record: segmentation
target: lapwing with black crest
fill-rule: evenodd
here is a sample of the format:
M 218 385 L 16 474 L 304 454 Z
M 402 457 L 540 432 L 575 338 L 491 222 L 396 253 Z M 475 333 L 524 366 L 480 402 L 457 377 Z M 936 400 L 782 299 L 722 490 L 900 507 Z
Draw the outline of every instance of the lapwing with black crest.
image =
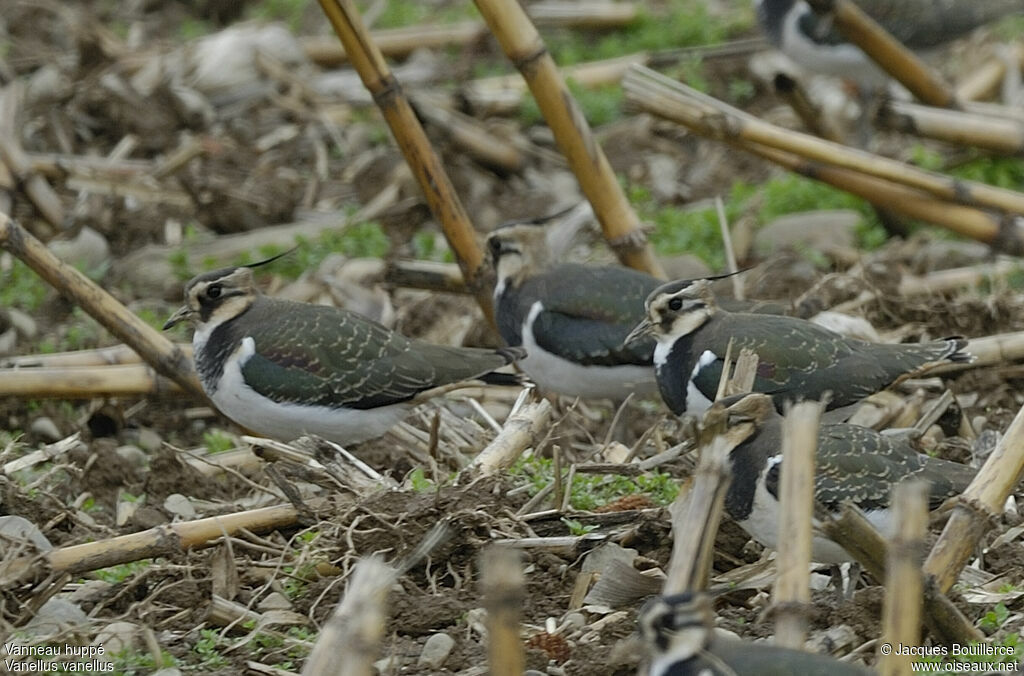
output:
M 185 304 L 165 322 L 165 330 L 185 321 L 196 327 L 192 341 L 196 369 L 205 392 L 226 417 L 258 434 L 287 441 L 306 434 L 315 434 L 344 445 L 361 442 L 384 434 L 416 404 L 465 380 L 501 385 L 520 385 L 521 375 L 494 371 L 525 357 L 524 348 L 480 349 L 437 345 L 411 339 L 365 317 L 343 309 L 267 297 L 257 289 L 252 269 L 275 260 L 278 256 L 255 264 L 224 268 L 196 276 L 184 286 Z

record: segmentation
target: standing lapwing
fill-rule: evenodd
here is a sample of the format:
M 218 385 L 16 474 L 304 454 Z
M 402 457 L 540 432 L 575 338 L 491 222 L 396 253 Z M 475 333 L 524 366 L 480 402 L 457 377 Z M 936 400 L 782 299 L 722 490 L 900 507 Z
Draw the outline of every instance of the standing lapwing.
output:
M 907 376 L 916 374 L 935 364 L 970 361 L 970 355 L 962 351 L 967 341 L 956 338 L 917 344 L 887 344 L 871 343 L 843 336 L 808 321 L 791 317 L 729 312 L 718 306 L 708 280 L 680 280 L 657 287 L 645 301 L 646 315 L 627 337 L 627 344 L 653 335 L 657 342 L 653 355 L 659 390 L 667 406 L 677 415 L 702 412 L 709 407 L 717 389 L 730 339 L 734 341 L 734 356 L 743 348 L 750 348 L 760 358 L 753 390 L 771 395 L 778 408 L 787 400 L 821 399 L 829 392 L 828 409 L 851 405 Z
M 648 337 L 625 346 L 624 339 L 644 315 L 643 300 L 663 282 L 655 277 L 622 266 L 577 264 L 552 260 L 544 219 L 529 223 L 518 222 L 501 226 L 488 235 L 487 246 L 497 277 L 494 295 L 496 318 L 501 335 L 508 345 L 525 347 L 529 355 L 518 364 L 541 389 L 571 396 L 621 400 L 631 393 L 654 394 L 657 390 L 652 363 L 656 341 Z M 747 301 L 723 300 L 728 308 L 750 312 L 780 313 L 785 310 L 778 304 Z
M 802 0 L 757 0 L 757 14 L 759 22 L 771 42 L 797 64 L 811 71 L 845 78 L 868 88 L 884 85 L 889 78 L 873 61 L 856 46 L 844 40 L 829 20 L 818 15 Z M 917 51 L 938 47 L 964 35 L 982 25 L 1011 14 L 1024 13 L 1024 0 L 984 0 L 977 2 L 950 0 L 855 0 L 856 4 L 908 48 Z
M 257 433 L 287 441 L 310 432 L 344 445 L 380 436 L 433 390 L 467 380 L 509 385 L 520 382 L 517 375 L 492 372 L 525 356 L 523 348 L 479 349 L 435 345 L 405 337 L 361 315 L 333 307 L 269 298 L 257 290 L 251 268 L 269 261 L 252 265 L 227 268 L 193 277 L 185 286 L 185 304 L 165 322 L 165 330 L 185 320 L 195 325 L 193 344 L 195 365 L 204 390 L 220 411 L 235 422 Z
M 815 500 L 831 513 L 838 514 L 846 501 L 856 505 L 884 536 L 892 535 L 890 501 L 895 484 L 911 478 L 928 482 L 930 506 L 934 509 L 947 499 L 961 494 L 973 478 L 976 471 L 962 464 L 918 453 L 907 434 L 883 433 L 854 424 L 821 424 L 818 434 L 814 486 Z M 748 394 L 735 401 L 728 409 L 730 423 L 752 422 L 755 432 L 730 452 L 732 479 L 725 500 L 725 512 L 754 539 L 766 547 L 777 549 L 779 516 L 779 485 L 782 463 L 782 417 L 766 394 Z M 836 543 L 823 536 L 815 535 L 812 544 L 812 559 L 818 563 L 837 564 L 851 561 L 852 557 Z

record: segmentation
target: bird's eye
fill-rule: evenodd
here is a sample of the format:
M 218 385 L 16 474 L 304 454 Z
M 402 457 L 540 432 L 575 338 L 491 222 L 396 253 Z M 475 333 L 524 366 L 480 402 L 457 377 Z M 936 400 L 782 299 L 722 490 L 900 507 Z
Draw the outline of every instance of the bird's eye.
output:
M 216 299 L 220 297 L 222 292 L 222 286 L 219 284 L 211 284 L 207 289 L 206 294 L 208 298 L 212 299 Z
M 497 238 L 493 238 L 488 241 L 488 247 L 491 254 L 493 258 L 497 259 L 501 252 L 502 246 L 501 240 Z
M 683 302 L 681 298 L 676 297 L 671 299 L 668 303 L 669 310 L 676 311 L 682 310 Z

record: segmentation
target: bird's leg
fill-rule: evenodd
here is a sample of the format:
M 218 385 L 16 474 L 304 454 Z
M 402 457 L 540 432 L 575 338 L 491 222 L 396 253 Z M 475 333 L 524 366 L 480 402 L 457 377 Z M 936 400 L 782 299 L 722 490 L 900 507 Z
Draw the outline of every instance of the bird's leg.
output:
M 845 593 L 845 598 L 848 600 L 852 599 L 854 594 L 862 579 L 863 570 L 861 566 L 858 562 L 854 561 L 848 564 L 848 578 Z
M 846 563 L 829 565 L 829 573 L 831 580 L 831 586 L 834 588 L 837 602 L 843 602 L 851 600 L 861 579 L 861 566 L 856 562 L 848 562 Z
M 884 92 L 872 87 L 858 84 L 853 84 L 854 96 L 857 103 L 859 110 L 855 126 L 854 140 L 858 148 L 865 149 L 869 148 L 872 138 L 874 120 L 880 108 Z
M 847 595 L 843 566 L 847 564 L 829 564 L 828 568 L 830 580 L 829 586 L 834 590 L 836 603 L 841 603 L 849 599 Z

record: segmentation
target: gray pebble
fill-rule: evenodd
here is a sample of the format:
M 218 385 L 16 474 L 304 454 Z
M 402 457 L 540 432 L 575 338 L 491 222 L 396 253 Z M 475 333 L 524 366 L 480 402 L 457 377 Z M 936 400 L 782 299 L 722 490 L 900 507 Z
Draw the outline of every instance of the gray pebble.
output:
M 48 417 L 43 416 L 36 419 L 30 424 L 30 432 L 46 442 L 55 442 L 63 438 L 63 436 L 55 423 Z
M 115 452 L 119 458 L 127 464 L 137 468 L 145 468 L 148 462 L 148 455 L 140 448 L 133 445 L 125 445 L 117 448 Z
M 0 516 L 0 535 L 5 540 L 19 540 L 31 542 L 40 552 L 47 552 L 53 549 L 52 545 L 35 524 L 20 516 Z
M 436 670 L 440 668 L 450 654 L 455 644 L 455 640 L 445 633 L 437 633 L 430 636 L 425 643 L 418 660 L 418 666 L 425 667 Z
M 35 615 L 24 627 L 33 635 L 40 636 L 69 632 L 88 625 L 89 620 L 85 612 L 77 605 L 67 600 L 59 598 L 51 598 L 39 608 Z
M 183 495 L 175 493 L 168 496 L 165 500 L 163 505 L 164 509 L 173 514 L 181 517 L 185 519 L 191 519 L 196 517 L 197 513 L 195 509 L 187 497 Z

